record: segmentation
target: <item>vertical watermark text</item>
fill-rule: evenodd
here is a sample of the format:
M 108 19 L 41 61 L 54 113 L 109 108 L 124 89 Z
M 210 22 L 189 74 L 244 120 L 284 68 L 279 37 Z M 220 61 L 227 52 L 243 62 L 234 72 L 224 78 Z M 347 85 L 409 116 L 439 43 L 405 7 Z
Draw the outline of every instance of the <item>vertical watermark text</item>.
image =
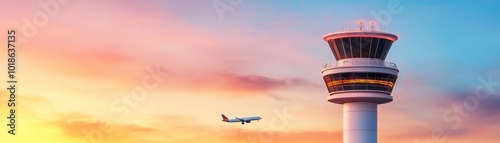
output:
M 7 90 L 9 94 L 9 97 L 7 102 L 8 110 L 9 115 L 5 118 L 7 118 L 7 125 L 9 128 L 7 132 L 12 135 L 16 135 L 16 87 L 17 83 L 16 72 L 16 31 L 14 30 L 8 30 L 7 34 L 8 34 L 7 52 L 8 56 L 7 62 L 8 67 Z

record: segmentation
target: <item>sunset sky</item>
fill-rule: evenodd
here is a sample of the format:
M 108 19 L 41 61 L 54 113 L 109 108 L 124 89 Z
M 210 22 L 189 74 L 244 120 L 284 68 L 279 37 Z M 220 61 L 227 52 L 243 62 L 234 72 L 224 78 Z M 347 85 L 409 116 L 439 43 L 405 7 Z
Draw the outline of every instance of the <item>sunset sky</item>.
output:
M 376 21 L 379 29 L 399 35 L 400 39 L 393 44 L 386 60 L 396 63 L 400 71 L 393 93 L 394 102 L 378 106 L 378 131 L 379 143 L 432 143 L 433 134 L 441 134 L 434 143 L 497 143 L 500 138 L 500 9 L 500 2 L 486 1 L 470 3 L 454 1 L 415 0 L 363 1 L 241 0 L 195 0 L 191 1 L 169 0 L 127 0 L 117 1 L 83 0 L 4 0 L 0 2 L 0 30 L 4 32 L 0 42 L 4 47 L 0 55 L 2 71 L 0 97 L 0 142 L 34 143 L 208 143 L 342 143 L 342 106 L 326 102 L 328 93 L 320 72 L 325 63 L 335 60 L 324 38 L 325 34 L 355 27 L 358 20 Z M 17 39 L 17 123 L 15 136 L 8 134 L 7 79 L 7 32 L 15 28 Z M 221 122 L 221 113 L 231 118 L 257 115 L 263 117 L 261 121 L 243 125 Z M 213 5 L 229 8 L 221 15 Z M 471 109 L 460 114 L 455 111 L 465 107 Z M 485 98 L 477 99 L 482 94 L 491 94 Z M 487 88 L 484 81 L 492 83 Z

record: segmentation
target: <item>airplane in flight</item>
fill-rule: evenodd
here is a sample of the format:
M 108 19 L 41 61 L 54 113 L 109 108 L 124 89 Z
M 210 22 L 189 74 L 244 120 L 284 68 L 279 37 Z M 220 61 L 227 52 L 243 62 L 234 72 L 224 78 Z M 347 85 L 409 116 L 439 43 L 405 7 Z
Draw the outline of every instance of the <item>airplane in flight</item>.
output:
M 223 119 L 222 121 L 227 122 L 231 122 L 229 123 L 236 122 L 241 122 L 241 124 L 249 123 L 253 120 L 257 120 L 258 121 L 262 119 L 260 116 L 256 116 L 246 117 L 240 118 L 236 117 L 233 119 L 229 119 L 223 114 L 221 114 L 221 115 Z

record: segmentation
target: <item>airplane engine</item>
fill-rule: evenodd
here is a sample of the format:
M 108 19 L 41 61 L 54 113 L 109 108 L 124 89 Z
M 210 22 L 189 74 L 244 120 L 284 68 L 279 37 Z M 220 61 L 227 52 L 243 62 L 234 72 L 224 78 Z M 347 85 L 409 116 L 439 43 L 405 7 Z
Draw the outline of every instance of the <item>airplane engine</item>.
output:
M 249 123 L 252 121 L 248 120 L 244 122 Z

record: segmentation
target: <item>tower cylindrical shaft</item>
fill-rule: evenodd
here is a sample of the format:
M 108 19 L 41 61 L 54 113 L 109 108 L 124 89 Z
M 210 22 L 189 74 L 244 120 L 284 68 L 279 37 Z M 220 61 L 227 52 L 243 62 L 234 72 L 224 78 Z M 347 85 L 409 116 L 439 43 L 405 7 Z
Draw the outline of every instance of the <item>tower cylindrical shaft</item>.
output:
M 343 130 L 344 128 L 343 135 L 343 143 L 377 143 L 377 104 L 370 102 L 349 102 L 343 104 Z

